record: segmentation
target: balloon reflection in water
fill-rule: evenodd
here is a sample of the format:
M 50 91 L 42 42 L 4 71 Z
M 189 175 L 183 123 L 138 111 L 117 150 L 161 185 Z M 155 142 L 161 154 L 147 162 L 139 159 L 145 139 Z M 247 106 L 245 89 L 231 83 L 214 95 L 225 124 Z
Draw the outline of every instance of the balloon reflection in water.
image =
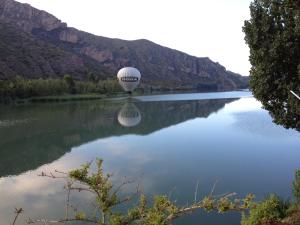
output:
M 118 121 L 122 126 L 127 127 L 131 127 L 135 126 L 139 124 L 141 120 L 141 114 L 139 110 L 134 104 L 135 103 L 128 102 L 126 103 L 125 103 L 121 109 L 118 114 Z

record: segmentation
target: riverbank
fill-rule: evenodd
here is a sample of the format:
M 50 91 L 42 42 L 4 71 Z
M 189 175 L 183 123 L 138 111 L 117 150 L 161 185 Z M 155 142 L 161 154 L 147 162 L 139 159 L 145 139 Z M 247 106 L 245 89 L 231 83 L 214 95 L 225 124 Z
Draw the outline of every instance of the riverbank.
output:
M 15 105 L 21 104 L 40 103 L 62 102 L 77 101 L 97 100 L 107 98 L 108 96 L 109 95 L 101 94 L 65 94 L 67 95 L 50 96 L 36 97 L 26 98 L 6 99 L 2 101 L 0 101 L 0 105 L 4 105 L 17 104 Z
M 69 95 L 53 96 L 36 97 L 32 98 L 19 100 L 17 101 L 18 103 L 27 102 L 34 102 L 32 103 L 39 102 L 39 103 L 46 102 L 58 102 L 73 101 L 77 101 L 92 100 L 96 100 L 104 98 L 108 96 L 104 94 L 76 94 L 72 95 L 68 94 Z
M 77 94 L 68 94 L 44 96 L 40 97 L 21 98 L 11 99 L 6 99 L 6 101 L 0 101 L 0 104 L 18 104 L 41 103 L 61 102 L 80 101 L 99 100 L 103 99 L 118 98 L 128 97 L 130 95 L 125 92 L 114 92 L 116 93 L 99 94 L 95 93 Z M 208 92 L 200 92 L 196 90 L 182 91 L 161 91 L 145 92 L 138 90 L 134 92 L 131 96 L 137 97 L 146 96 L 147 96 L 148 99 L 151 96 L 172 95 L 175 94 L 194 94 L 199 93 L 197 94 L 212 93 L 230 93 L 235 91 L 240 92 L 248 92 L 251 90 L 247 89 L 239 89 L 237 90 L 230 91 Z

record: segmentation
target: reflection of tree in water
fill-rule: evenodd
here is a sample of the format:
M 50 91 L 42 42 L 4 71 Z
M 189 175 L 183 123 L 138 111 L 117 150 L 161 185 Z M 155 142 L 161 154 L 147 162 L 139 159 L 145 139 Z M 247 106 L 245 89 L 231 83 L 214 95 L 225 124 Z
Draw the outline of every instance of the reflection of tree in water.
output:
M 266 111 L 251 111 L 249 112 L 235 113 L 234 116 L 234 122 L 233 126 L 238 129 L 244 132 L 248 132 L 252 135 L 258 135 L 262 137 L 264 137 L 278 139 L 290 137 L 293 135 L 297 135 L 298 138 L 299 134 L 299 133 L 291 129 L 290 130 L 286 130 L 282 129 L 282 127 L 273 123 L 272 124 L 272 119 L 268 114 Z
M 125 102 L 116 102 L 100 101 L 59 104 L 52 104 L 36 105 L 1 108 L 0 113 L 0 121 L 28 121 L 25 123 L 15 123 L 11 126 L 0 127 L 0 151 L 1 155 L 0 162 L 0 176 L 18 174 L 22 172 L 36 168 L 46 163 L 49 163 L 59 158 L 74 147 L 97 139 L 128 134 L 146 135 L 166 127 L 181 123 L 187 120 L 199 117 L 206 118 L 212 113 L 224 107 L 225 104 L 237 99 L 217 99 L 213 100 L 181 101 L 159 102 L 135 102 L 135 108 L 137 108 L 142 118 L 137 126 L 121 127 L 118 121 L 118 113 Z

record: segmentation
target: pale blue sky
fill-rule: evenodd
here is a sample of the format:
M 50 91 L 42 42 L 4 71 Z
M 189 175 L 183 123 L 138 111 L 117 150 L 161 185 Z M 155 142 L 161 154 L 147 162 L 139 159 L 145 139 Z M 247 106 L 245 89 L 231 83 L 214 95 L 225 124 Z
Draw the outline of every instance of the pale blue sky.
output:
M 28 3 L 35 7 L 49 12 L 68 24 L 69 26 L 101 36 L 131 40 L 138 39 L 148 39 L 161 45 L 176 49 L 197 56 L 202 57 L 206 56 L 223 65 L 229 70 L 240 73 L 243 75 L 249 75 L 250 64 L 248 60 L 249 51 L 244 41 L 244 35 L 242 32 L 242 28 L 244 20 L 249 18 L 249 7 L 251 0 L 150 0 L 84 0 L 20 0 L 18 1 Z

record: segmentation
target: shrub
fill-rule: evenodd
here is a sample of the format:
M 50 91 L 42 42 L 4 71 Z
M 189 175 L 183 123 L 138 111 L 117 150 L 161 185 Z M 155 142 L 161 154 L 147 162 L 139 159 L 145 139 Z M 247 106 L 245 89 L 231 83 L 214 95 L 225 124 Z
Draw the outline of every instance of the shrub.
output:
M 279 222 L 286 216 L 287 210 L 289 206 L 289 203 L 287 202 L 282 201 L 278 196 L 274 195 L 270 195 L 264 200 L 252 206 L 250 210 L 249 215 L 243 214 L 241 222 L 242 225 L 280 225 L 283 223 Z
M 296 199 L 298 204 L 300 204 L 300 170 L 297 170 L 295 174 L 295 181 L 293 183 L 293 193 Z

